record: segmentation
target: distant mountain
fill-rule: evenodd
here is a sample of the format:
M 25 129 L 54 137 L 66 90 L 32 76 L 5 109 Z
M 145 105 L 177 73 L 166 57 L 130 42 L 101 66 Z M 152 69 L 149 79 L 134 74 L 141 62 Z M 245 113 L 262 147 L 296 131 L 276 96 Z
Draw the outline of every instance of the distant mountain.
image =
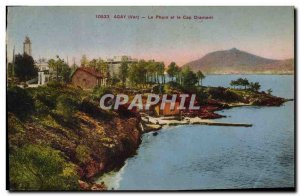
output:
M 197 60 L 188 63 L 183 66 L 188 66 L 194 71 L 200 70 L 207 74 L 268 74 L 294 74 L 294 59 L 278 60 L 271 59 L 265 58 L 242 51 L 235 48 L 229 50 L 217 51 L 209 53 Z

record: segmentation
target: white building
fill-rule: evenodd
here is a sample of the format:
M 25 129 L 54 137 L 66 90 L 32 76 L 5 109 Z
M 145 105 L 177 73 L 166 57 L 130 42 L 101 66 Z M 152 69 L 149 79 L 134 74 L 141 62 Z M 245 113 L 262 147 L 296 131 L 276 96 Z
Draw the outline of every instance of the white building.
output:
M 50 71 L 51 71 L 48 64 L 46 59 L 42 58 L 43 59 L 39 59 L 36 63 L 37 68 L 38 66 L 38 85 L 43 85 L 47 83 L 50 79 Z
M 122 63 L 122 62 L 133 63 L 138 62 L 138 60 L 136 59 L 134 59 L 129 56 L 115 56 L 112 58 L 107 58 L 106 61 L 108 63 L 108 67 L 109 73 L 111 77 L 117 76 L 119 74 L 119 70 Z

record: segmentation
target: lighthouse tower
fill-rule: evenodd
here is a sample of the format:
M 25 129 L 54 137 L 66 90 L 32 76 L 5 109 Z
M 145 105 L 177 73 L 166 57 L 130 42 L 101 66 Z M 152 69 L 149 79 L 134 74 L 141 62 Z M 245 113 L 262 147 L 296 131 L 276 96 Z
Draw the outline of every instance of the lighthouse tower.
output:
M 31 42 L 28 36 L 27 37 L 26 35 L 25 40 L 23 44 L 23 50 L 24 54 L 26 54 L 30 56 L 32 56 Z

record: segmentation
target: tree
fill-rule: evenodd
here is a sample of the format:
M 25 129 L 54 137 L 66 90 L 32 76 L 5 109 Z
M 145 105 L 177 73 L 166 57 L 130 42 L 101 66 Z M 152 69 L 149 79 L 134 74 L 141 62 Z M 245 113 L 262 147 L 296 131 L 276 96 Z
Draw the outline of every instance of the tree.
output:
M 245 87 L 243 88 L 246 89 L 249 85 L 250 84 L 248 80 L 245 78 L 243 79 L 242 80 L 241 85 Z
M 198 80 L 200 80 L 200 84 L 202 87 L 202 81 L 205 77 L 205 76 L 200 70 L 196 73 Z
M 238 80 L 232 80 L 230 83 L 231 86 L 243 86 L 245 90 L 250 84 L 248 80 L 249 79 L 243 78 L 245 79 L 241 78 L 236 79 Z
M 85 55 L 83 55 L 80 61 L 81 65 L 81 67 L 85 67 L 88 66 L 89 62 L 87 56 Z
M 54 70 L 55 74 L 56 81 L 70 82 L 71 68 L 63 61 L 65 60 L 61 59 L 57 54 L 57 60 L 51 59 L 48 62 L 48 66 L 49 64 L 50 69 Z
M 65 63 L 63 63 L 61 67 L 60 73 L 60 77 L 61 76 L 63 81 L 65 82 L 69 82 L 70 80 L 71 72 L 71 68 Z
M 163 62 L 159 62 L 158 64 L 157 62 L 157 72 L 160 77 L 161 83 L 163 83 L 164 85 L 165 81 L 165 76 L 164 72 L 165 70 L 165 66 Z
M 93 59 L 87 63 L 87 67 L 90 67 L 96 69 L 96 68 L 99 68 L 97 67 L 98 66 L 98 63 L 96 59 Z M 85 61 L 85 60 L 84 61 Z M 85 62 L 84 62 L 85 63 Z
M 33 78 L 37 77 L 38 70 L 34 63 L 34 62 L 33 58 L 25 53 L 26 54 L 22 55 L 19 54 L 15 56 L 15 63 L 14 70 L 15 76 L 19 78 L 21 82 L 22 81 L 26 81 Z
M 71 67 L 71 73 L 74 73 L 78 67 L 75 63 L 75 61 Z
M 128 62 L 124 61 L 122 61 L 119 71 L 119 77 L 123 85 L 125 85 L 127 77 L 128 77 Z
M 178 66 L 176 66 L 175 69 L 175 78 L 177 83 L 182 84 L 182 69 Z
M 103 60 L 100 58 L 99 57 L 97 64 L 97 68 L 106 76 L 108 76 L 109 72 L 108 63 Z
M 267 92 L 270 96 L 273 91 L 272 89 L 268 89 Z
M 141 60 L 137 63 L 134 63 L 130 65 L 128 74 L 129 80 L 133 85 L 144 85 L 146 82 L 146 70 L 147 62 L 145 60 Z
M 198 82 L 198 80 L 196 74 L 192 71 L 191 71 L 189 67 L 184 67 L 184 69 L 182 71 L 182 81 L 183 79 L 182 83 L 183 87 L 188 88 L 195 86 Z
M 164 83 L 165 81 L 164 73 L 165 69 L 164 63 L 162 62 L 157 62 L 153 60 L 150 60 L 146 62 L 145 66 L 146 72 L 145 76 L 146 78 L 146 82 L 155 83 Z
M 230 86 L 233 86 L 235 89 L 235 86 L 239 86 L 238 85 L 237 81 L 233 80 L 230 82 Z
M 249 89 L 252 91 L 258 92 L 261 86 L 259 83 L 260 82 L 254 82 L 256 83 L 251 82 L 249 85 Z
M 112 75 L 114 76 L 110 77 L 108 81 L 110 85 L 114 85 L 120 82 L 120 80 L 116 75 Z
M 174 77 L 175 77 L 176 71 L 176 63 L 175 62 L 171 62 L 169 66 L 168 65 L 167 73 L 169 76 L 170 77 L 171 77 L 172 82 Z
M 146 62 L 145 63 L 146 75 L 145 75 L 147 83 L 148 82 L 155 82 L 155 70 L 156 72 L 155 62 L 154 60 L 150 60 Z

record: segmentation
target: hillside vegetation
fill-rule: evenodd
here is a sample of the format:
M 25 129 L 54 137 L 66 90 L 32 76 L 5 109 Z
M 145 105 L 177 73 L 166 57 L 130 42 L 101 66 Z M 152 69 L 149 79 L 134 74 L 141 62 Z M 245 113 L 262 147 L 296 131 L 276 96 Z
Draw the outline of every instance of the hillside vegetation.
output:
M 125 159 L 134 154 L 136 149 L 140 142 L 139 117 L 132 113 L 122 114 L 117 112 L 100 110 L 97 106 L 98 102 L 94 102 L 91 96 L 82 90 L 56 83 L 53 83 L 43 87 L 23 89 L 16 87 L 8 87 L 7 95 L 9 158 L 9 179 L 11 190 L 75 190 L 79 189 L 78 180 L 92 182 L 94 177 L 103 173 L 122 166 Z M 97 97 L 97 93 L 92 95 Z

